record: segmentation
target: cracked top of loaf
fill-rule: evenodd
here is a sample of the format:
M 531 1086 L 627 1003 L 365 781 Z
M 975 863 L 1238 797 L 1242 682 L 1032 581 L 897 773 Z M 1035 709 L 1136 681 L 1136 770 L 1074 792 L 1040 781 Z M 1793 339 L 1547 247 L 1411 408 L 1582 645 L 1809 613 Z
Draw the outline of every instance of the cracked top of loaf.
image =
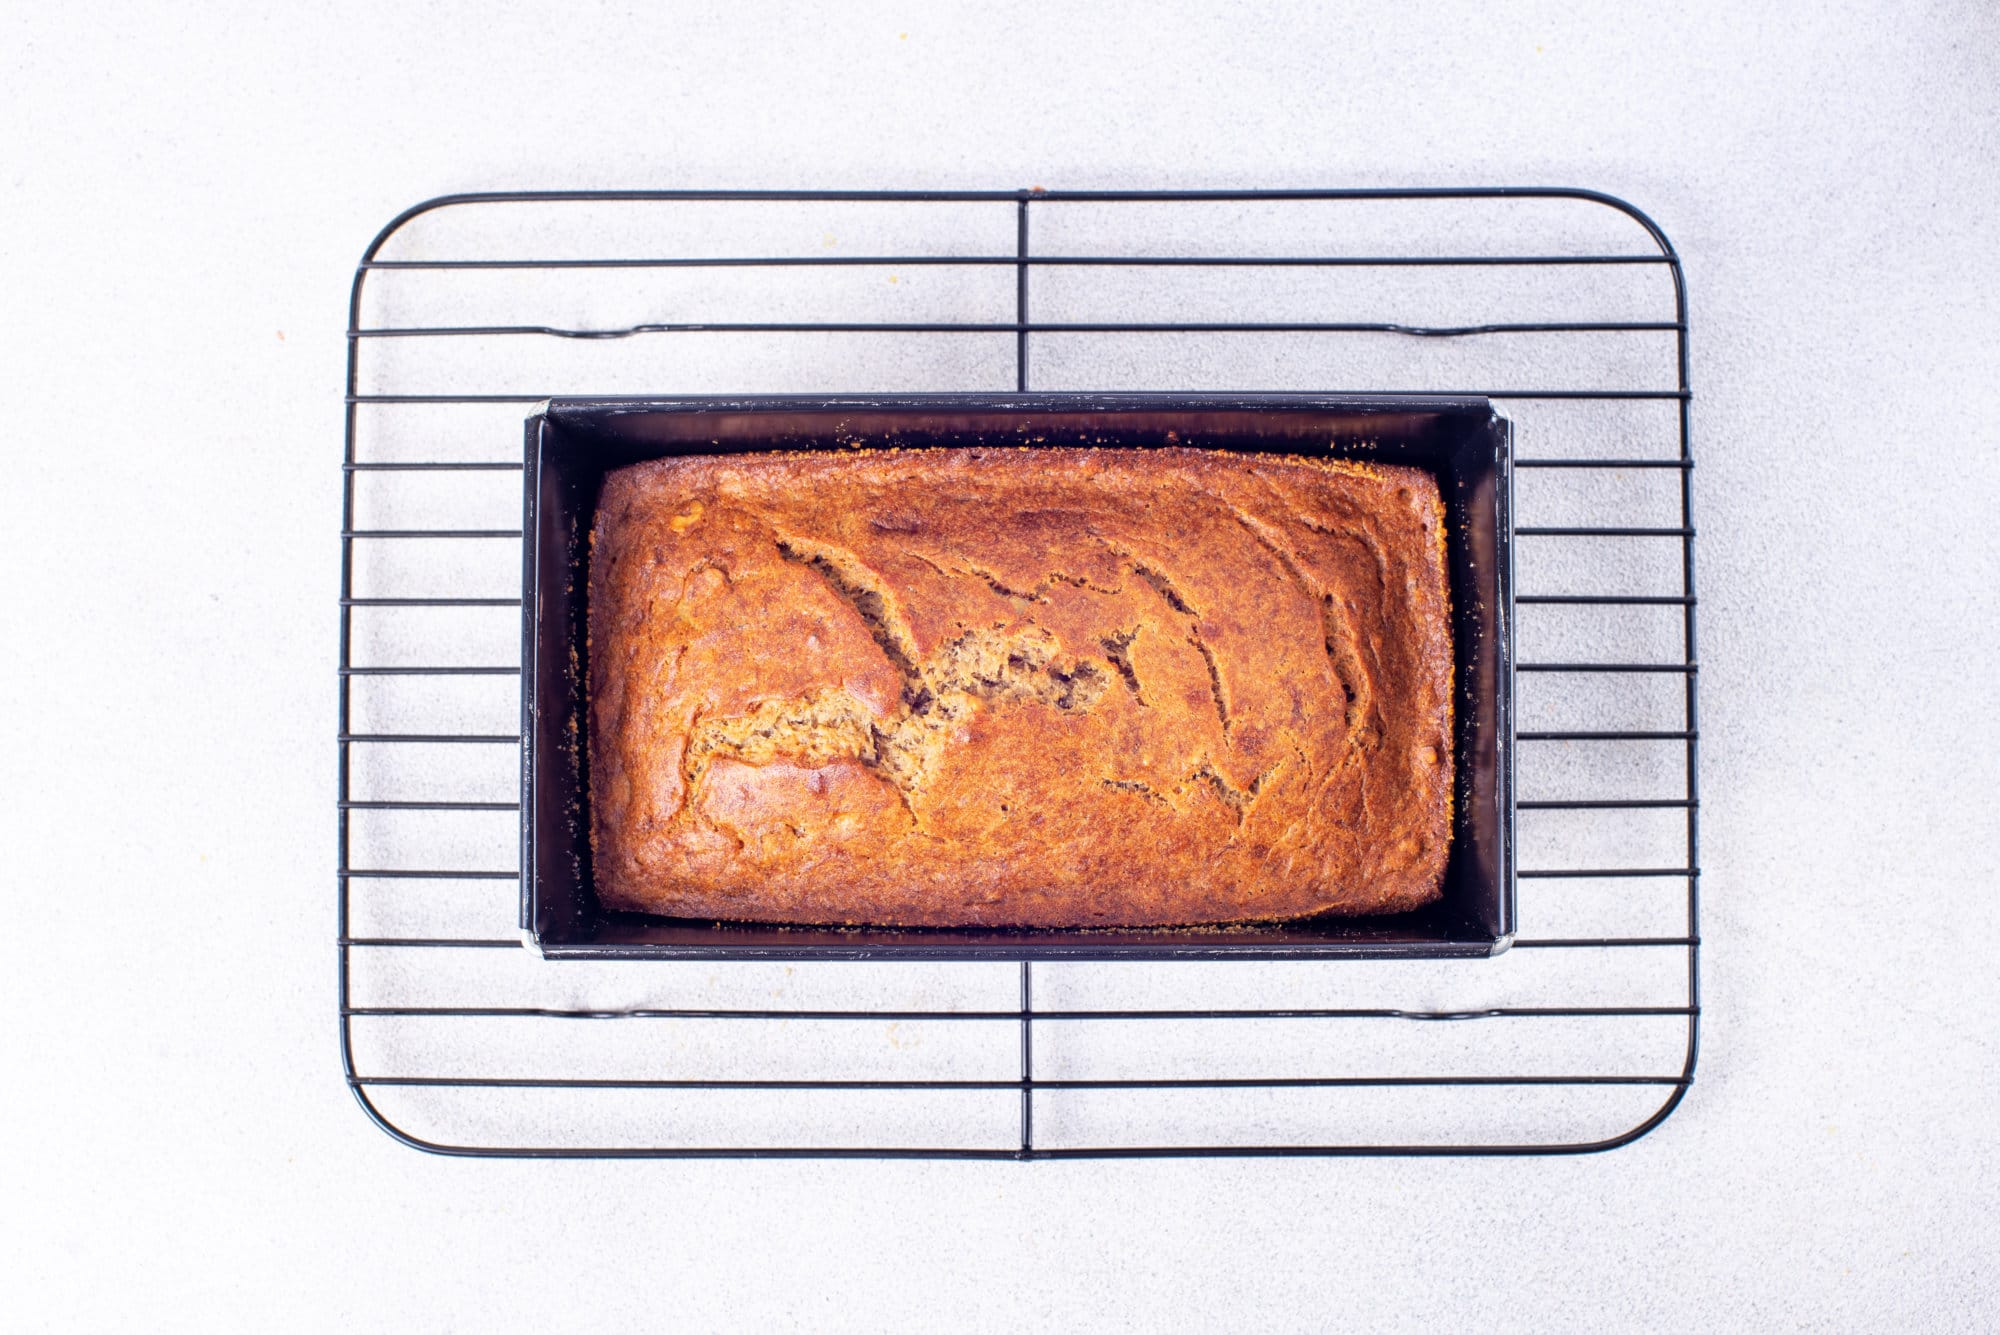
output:
M 1293 456 L 1164 449 L 980 448 L 674 457 L 627 467 L 606 478 L 591 540 L 589 757 L 594 877 L 605 906 L 687 917 L 809 924 L 1085 926 L 1185 925 L 1408 910 L 1436 898 L 1451 836 L 1452 664 L 1442 508 L 1434 478 L 1418 470 Z

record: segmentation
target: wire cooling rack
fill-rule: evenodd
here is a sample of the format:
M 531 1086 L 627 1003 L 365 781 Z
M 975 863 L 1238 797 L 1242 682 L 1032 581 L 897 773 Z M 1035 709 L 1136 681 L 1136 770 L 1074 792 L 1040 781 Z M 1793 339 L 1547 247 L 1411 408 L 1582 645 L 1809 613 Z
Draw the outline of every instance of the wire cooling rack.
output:
M 456 195 L 416 206 L 383 228 L 356 273 L 350 312 L 341 580 L 338 838 L 340 1031 L 346 1079 L 371 1118 L 418 1149 L 473 1155 L 986 1157 L 1550 1153 L 1602 1150 L 1642 1136 L 1672 1112 L 1693 1079 L 1698 1021 L 1696 648 L 1686 300 L 1679 261 L 1661 230 L 1621 200 L 1574 189 L 1225 192 L 623 192 Z M 1030 390 L 1483 393 L 1515 422 L 1518 940 L 1497 959 L 1436 961 L 878 962 L 544 961 L 518 934 L 521 420 L 548 396 Z

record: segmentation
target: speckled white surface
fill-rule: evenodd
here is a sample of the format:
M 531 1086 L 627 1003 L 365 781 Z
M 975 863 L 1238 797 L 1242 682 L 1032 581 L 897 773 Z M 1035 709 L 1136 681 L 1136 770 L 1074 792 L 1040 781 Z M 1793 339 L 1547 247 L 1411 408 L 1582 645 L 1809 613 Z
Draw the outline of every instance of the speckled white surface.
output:
M 1985 403 L 1999 378 L 2000 20 L 1989 5 L 1827 6 L 1773 18 L 1713 6 L 1325 16 L 1319 6 L 1101 7 L 1087 16 L 925 6 L 655 15 L 366 5 L 342 20 L 250 8 L 79 21 L 17 8 L 0 21 L 0 243 L 9 278 L 0 351 L 14 408 L 0 534 L 13 585 L 0 608 L 0 770 L 11 930 L 0 941 L 0 1121 L 9 1142 L 0 1211 L 12 1320 L 33 1327 L 540 1329 L 682 1319 L 699 1327 L 1107 1326 L 1990 1328 L 1997 1316 L 1995 971 L 1985 936 L 2000 858 L 1993 818 L 2000 431 Z M 341 1086 L 332 1036 L 331 900 L 336 458 L 348 270 L 379 222 L 414 200 L 452 189 L 529 186 L 1172 186 L 1501 183 L 1588 184 L 1636 201 L 1676 240 L 1691 284 L 1703 608 L 1704 1048 L 1697 1086 L 1669 1123 L 1635 1146 L 1587 1160 L 944 1165 L 463 1163 L 415 1156 L 367 1125 Z

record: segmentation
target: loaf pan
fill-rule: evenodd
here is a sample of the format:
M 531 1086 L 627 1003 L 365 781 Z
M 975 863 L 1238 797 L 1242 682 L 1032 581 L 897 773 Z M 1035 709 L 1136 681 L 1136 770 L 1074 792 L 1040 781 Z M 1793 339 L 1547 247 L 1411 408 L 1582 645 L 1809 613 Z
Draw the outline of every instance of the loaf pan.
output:
M 1484 957 L 1506 949 L 1514 925 L 1509 425 L 1484 398 L 1019 394 L 885 397 L 550 401 L 526 421 L 522 733 L 522 928 L 546 958 L 986 959 Z M 1358 917 L 1331 916 L 1220 929 L 926 929 L 794 927 L 667 918 L 601 908 L 592 880 L 587 753 L 588 541 L 603 477 L 617 467 L 669 455 L 853 448 L 857 445 L 920 447 L 1075 445 L 1153 448 L 1171 443 L 1176 445 L 1360 459 L 1421 467 L 1437 476 L 1447 510 L 1456 692 L 1454 828 L 1441 899 L 1414 913 Z

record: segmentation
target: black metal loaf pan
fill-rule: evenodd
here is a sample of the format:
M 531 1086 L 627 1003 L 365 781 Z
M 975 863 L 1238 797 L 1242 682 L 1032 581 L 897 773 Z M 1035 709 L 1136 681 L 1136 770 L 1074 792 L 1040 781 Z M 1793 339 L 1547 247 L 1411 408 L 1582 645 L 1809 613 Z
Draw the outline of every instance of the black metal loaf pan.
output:
M 545 956 L 593 958 L 1134 958 L 1481 957 L 1504 950 L 1514 930 L 1509 426 L 1484 399 L 1024 394 L 812 399 L 554 400 L 526 422 L 522 858 L 522 925 Z M 667 455 L 848 448 L 858 444 L 914 447 L 1097 444 L 1144 448 L 1166 445 L 1171 431 L 1180 445 L 1218 449 L 1324 455 L 1418 466 L 1436 474 L 1447 506 L 1456 688 L 1454 836 L 1440 900 L 1418 912 L 1376 917 L 1328 917 L 1222 929 L 1066 930 L 833 929 L 673 919 L 601 909 L 592 880 L 586 753 L 588 539 L 603 477 L 612 468 Z

